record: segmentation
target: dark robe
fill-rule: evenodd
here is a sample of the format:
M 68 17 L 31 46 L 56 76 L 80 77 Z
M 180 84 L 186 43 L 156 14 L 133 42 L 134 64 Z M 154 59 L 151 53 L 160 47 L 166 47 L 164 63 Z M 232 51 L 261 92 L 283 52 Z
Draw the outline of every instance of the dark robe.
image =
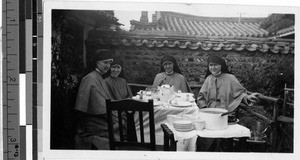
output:
M 108 131 L 106 111 L 106 104 L 105 100 L 111 98 L 105 82 L 100 74 L 96 71 L 93 71 L 87 75 L 82 79 L 77 96 L 75 108 L 80 113 L 79 118 L 79 122 L 77 130 L 77 134 L 75 138 L 75 149 L 90 149 L 94 147 L 97 149 L 109 149 L 108 138 Z
M 120 77 L 114 77 L 110 76 L 106 78 L 105 81 L 107 85 L 107 87 L 113 100 L 118 100 L 127 98 L 131 98 L 133 96 L 130 87 L 129 87 L 127 82 L 124 78 Z
M 233 74 L 226 73 L 222 73 L 216 76 L 210 74 L 205 80 L 202 86 L 198 95 L 197 102 L 199 108 L 207 107 L 208 108 L 223 108 L 232 111 L 237 108 L 247 94 L 246 93 L 246 89 L 241 85 L 237 79 Z M 207 138 L 197 137 L 197 151 L 218 151 L 216 152 L 225 151 L 232 151 L 232 143 L 233 143 L 231 138 L 226 139 L 218 138 Z
M 171 74 L 167 74 L 164 72 L 160 72 L 162 73 L 157 74 L 154 80 L 153 85 L 154 87 L 159 86 L 166 84 L 173 86 L 174 86 L 174 90 L 176 93 L 179 89 L 180 91 L 185 93 L 187 92 L 191 92 L 191 90 L 185 77 L 181 74 L 174 72 Z
M 238 107 L 238 106 L 246 95 L 246 89 L 242 86 L 234 75 L 226 73 L 220 73 L 222 74 L 216 76 L 212 75 L 209 75 L 205 80 L 202 86 L 198 95 L 197 101 L 199 108 L 207 107 L 208 108 L 223 108 L 232 111 Z

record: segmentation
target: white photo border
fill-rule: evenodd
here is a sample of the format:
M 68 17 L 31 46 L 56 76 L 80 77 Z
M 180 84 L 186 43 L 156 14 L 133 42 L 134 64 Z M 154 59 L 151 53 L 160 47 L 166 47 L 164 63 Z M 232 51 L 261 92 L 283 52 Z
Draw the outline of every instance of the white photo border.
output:
M 137 8 L 140 10 L 153 10 L 160 11 L 172 9 L 180 12 L 181 8 L 176 7 L 183 4 L 182 0 L 177 0 L 161 2 L 157 1 L 154 3 L 150 1 L 137 2 L 126 0 L 128 1 L 101 1 L 91 0 L 87 1 L 81 0 L 44 0 L 43 5 L 44 27 L 43 32 L 44 41 L 43 56 L 43 86 L 42 90 L 43 100 L 43 126 L 42 130 L 43 138 L 39 140 L 39 144 L 42 144 L 42 159 L 72 159 L 76 160 L 99 159 L 242 159 L 282 159 L 296 159 L 299 155 L 299 131 L 297 128 L 299 127 L 299 118 L 297 117 L 299 109 L 296 106 L 295 109 L 294 153 L 290 154 L 268 153 L 222 153 L 192 152 L 156 152 L 118 151 L 103 151 L 81 150 L 56 150 L 50 149 L 50 115 L 51 111 L 50 107 L 51 101 L 50 95 L 51 95 L 51 18 L 51 11 L 54 9 L 90 10 L 120 10 L 129 11 L 133 8 Z M 264 2 L 258 1 L 254 1 L 255 4 L 267 5 L 266 2 L 268 2 L 270 6 L 260 6 L 270 9 L 270 13 L 294 13 L 296 20 L 296 26 L 298 26 L 300 13 L 300 7 L 284 7 L 276 6 L 276 1 L 262 1 Z M 296 62 L 299 57 L 297 53 L 299 50 L 299 32 L 296 32 L 295 43 L 295 61 Z M 295 83 L 295 96 L 298 97 L 299 84 Z M 299 76 L 296 70 L 299 66 L 295 63 L 295 82 Z M 202 3 L 217 4 L 212 1 L 201 1 L 201 5 L 206 5 Z M 200 5 L 199 1 L 193 1 L 189 0 L 183 2 L 188 3 L 197 3 Z M 243 2 L 237 1 L 229 4 L 240 4 Z M 295 106 L 299 103 L 295 97 Z M 219 5 L 225 2 L 218 1 Z M 243 7 L 252 7 L 250 6 L 240 6 Z M 262 2 L 260 3 L 255 3 L 256 2 Z

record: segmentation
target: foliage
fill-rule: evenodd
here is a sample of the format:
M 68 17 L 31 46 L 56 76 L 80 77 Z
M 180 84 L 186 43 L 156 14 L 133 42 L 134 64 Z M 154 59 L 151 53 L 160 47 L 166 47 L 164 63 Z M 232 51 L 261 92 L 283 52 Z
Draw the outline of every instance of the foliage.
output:
M 83 39 L 84 26 L 87 22 L 95 22 L 87 25 L 93 25 L 93 28 L 110 29 L 111 24 L 116 25 L 120 25 L 117 21 L 117 19 L 113 17 L 113 11 L 81 11 L 59 10 L 53 10 L 52 15 L 52 31 L 51 52 L 52 56 L 51 67 L 51 137 L 51 149 L 65 148 L 72 149 L 77 119 L 74 116 L 73 111 L 76 100 L 77 92 L 80 80 L 80 77 L 84 76 L 85 71 L 83 63 L 83 45 L 84 37 Z
M 278 55 L 267 55 L 263 57 L 249 57 L 248 62 L 236 63 L 235 62 L 231 64 L 231 69 L 243 85 L 248 90 L 254 92 L 258 92 L 265 95 L 270 96 L 279 96 L 283 94 L 284 83 L 293 88 L 294 82 L 294 59 L 292 56 Z
M 74 94 L 76 88 L 78 84 L 78 78 L 76 75 L 80 76 L 84 74 L 83 55 L 83 25 L 88 22 L 80 21 L 79 14 L 84 20 L 89 19 L 95 23 L 91 24 L 94 28 L 98 28 L 105 29 L 109 30 L 112 24 L 117 26 L 121 25 L 115 17 L 113 11 L 74 11 L 58 10 L 54 10 L 52 14 L 52 26 L 53 30 L 52 35 L 52 74 L 51 72 L 52 87 L 57 87 L 61 89 L 66 95 Z
M 295 15 L 293 14 L 272 14 L 264 20 L 260 25 L 260 27 L 268 31 L 272 34 L 273 34 L 278 31 L 285 28 L 295 25 Z

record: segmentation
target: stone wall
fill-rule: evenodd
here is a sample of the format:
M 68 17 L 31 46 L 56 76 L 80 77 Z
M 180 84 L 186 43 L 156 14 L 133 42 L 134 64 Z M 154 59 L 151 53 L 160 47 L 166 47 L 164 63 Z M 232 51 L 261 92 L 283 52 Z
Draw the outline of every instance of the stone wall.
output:
M 190 85 L 200 85 L 205 81 L 206 61 L 210 54 L 216 54 L 226 59 L 229 68 L 236 76 L 243 85 L 252 91 L 262 92 L 265 94 L 271 95 L 273 84 L 274 86 L 281 76 L 281 83 L 288 83 L 289 85 L 293 85 L 294 65 L 294 55 L 278 55 L 269 53 L 265 53 L 244 51 L 227 51 L 223 50 L 219 51 L 208 50 L 210 51 L 198 50 L 193 51 L 175 48 L 165 48 L 167 47 L 159 48 L 137 47 L 120 46 L 116 49 L 116 53 L 124 62 L 126 80 L 130 83 L 134 83 L 150 85 L 152 84 L 156 74 L 160 72 L 160 61 L 163 55 L 172 55 L 175 57 L 182 72 L 188 81 Z

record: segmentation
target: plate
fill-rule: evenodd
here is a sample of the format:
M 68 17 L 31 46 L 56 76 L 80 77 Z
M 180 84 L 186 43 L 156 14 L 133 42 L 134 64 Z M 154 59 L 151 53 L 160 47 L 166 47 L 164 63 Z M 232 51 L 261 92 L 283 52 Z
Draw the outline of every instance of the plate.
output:
M 188 101 L 183 101 L 179 99 L 173 98 L 172 97 L 169 101 L 169 102 L 172 106 L 179 107 L 188 107 L 192 106 L 193 103 L 192 103 Z
M 185 101 L 181 102 L 171 103 L 172 106 L 179 107 L 188 107 L 192 106 L 192 103 L 190 102 L 186 102 Z
M 173 122 L 180 125 L 188 125 L 192 124 L 192 121 L 184 120 L 180 120 Z
M 173 127 L 176 128 L 174 129 L 180 132 L 186 132 L 194 130 L 194 127 L 189 128 L 185 129 L 181 129 Z

